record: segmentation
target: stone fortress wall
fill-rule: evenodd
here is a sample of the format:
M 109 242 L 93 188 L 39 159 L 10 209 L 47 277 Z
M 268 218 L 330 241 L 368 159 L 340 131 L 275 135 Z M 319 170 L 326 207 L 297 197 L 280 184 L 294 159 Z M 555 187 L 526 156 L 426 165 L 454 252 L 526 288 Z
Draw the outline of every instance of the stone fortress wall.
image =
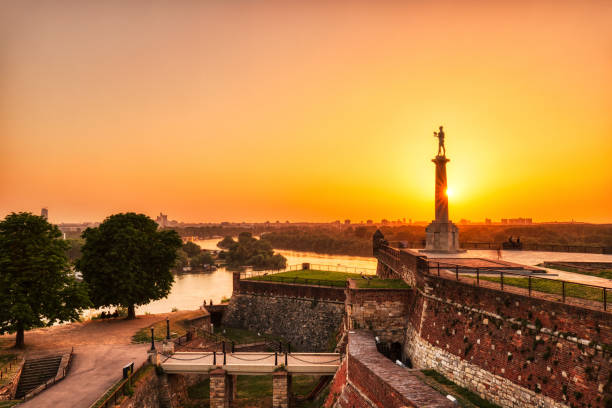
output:
M 418 259 L 403 264 L 402 258 L 419 256 L 407 250 L 398 255 L 393 248 L 383 248 L 382 255 L 378 256 L 380 267 L 387 275 L 396 270 L 398 275 L 417 283 L 407 320 L 403 352 L 417 368 L 432 368 L 459 384 L 504 407 L 609 407 L 612 402 L 612 314 L 542 299 L 514 294 L 420 273 Z
M 405 357 L 410 359 L 416 369 L 432 368 L 441 373 L 456 383 L 503 407 L 609 407 L 612 402 L 612 314 L 539 298 L 524 296 L 421 273 L 426 264 L 420 254 L 383 246 L 374 252 L 379 261 L 378 275 L 388 278 L 402 278 L 412 285 L 411 289 L 359 289 L 349 284 L 348 288 L 329 288 L 269 282 L 235 280 L 234 294 L 224 318 L 226 324 L 283 336 L 298 348 L 314 351 L 328 350 L 331 340 L 343 323 L 345 329 L 353 331 L 368 331 L 385 343 L 400 343 Z M 347 387 L 344 402 L 360 400 L 357 383 L 351 380 L 350 364 L 346 369 L 342 390 Z M 362 399 L 359 406 L 371 406 L 371 402 Z
M 224 314 L 222 324 L 231 327 L 239 327 L 267 334 L 279 336 L 290 342 L 293 349 L 308 351 L 327 351 L 334 346 L 336 336 L 342 324 L 345 308 L 344 302 L 345 296 L 343 288 L 333 288 L 259 281 L 239 280 L 239 273 L 234 273 L 234 291 L 227 309 Z

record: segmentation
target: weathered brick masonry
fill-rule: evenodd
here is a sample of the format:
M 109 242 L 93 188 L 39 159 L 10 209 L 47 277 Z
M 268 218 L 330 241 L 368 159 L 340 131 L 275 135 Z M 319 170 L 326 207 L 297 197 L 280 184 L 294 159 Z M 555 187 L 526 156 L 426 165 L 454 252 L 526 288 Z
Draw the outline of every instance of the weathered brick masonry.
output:
M 395 342 L 404 343 L 406 321 L 409 310 L 409 306 L 414 300 L 414 291 L 409 289 L 357 289 L 354 281 L 349 281 L 350 283 L 347 289 L 346 310 L 349 321 L 349 329 L 370 329 L 380 338 L 381 342 L 390 343 Z
M 436 391 L 421 381 L 418 370 L 411 370 L 400 367 L 378 353 L 372 332 L 356 330 L 349 333 L 349 340 L 346 360 L 338 371 L 332 383 L 330 395 L 324 406 L 337 408 L 372 407 L 398 408 L 403 407 L 454 407 L 455 405 Z
M 418 284 L 407 318 L 404 351 L 416 367 L 436 369 L 454 381 L 505 407 L 530 407 L 534 406 L 553 407 L 569 406 L 582 407 L 606 407 L 612 405 L 612 314 L 555 302 L 508 293 L 420 273 L 419 269 L 404 267 L 401 260 L 407 256 L 418 256 L 408 251 L 400 256 L 399 251 L 389 248 L 378 259 L 393 265 L 393 270 L 399 268 L 398 275 L 415 275 L 408 278 Z M 418 261 L 411 261 L 408 265 L 418 265 Z

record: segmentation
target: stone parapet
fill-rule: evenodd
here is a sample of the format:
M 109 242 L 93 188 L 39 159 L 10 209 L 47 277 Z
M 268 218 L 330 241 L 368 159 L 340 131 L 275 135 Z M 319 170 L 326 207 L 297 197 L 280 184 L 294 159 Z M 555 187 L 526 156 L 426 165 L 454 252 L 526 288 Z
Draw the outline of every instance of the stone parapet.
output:
M 234 294 L 240 293 L 243 294 L 256 294 L 268 296 L 272 296 L 301 299 L 310 299 L 322 301 L 329 301 L 344 302 L 345 299 L 344 288 L 340 287 L 331 287 L 311 285 L 292 284 L 288 283 L 248 280 L 240 280 L 239 289 L 234 288 Z
M 367 329 L 372 331 L 379 337 L 382 342 L 396 342 L 403 343 L 407 319 L 409 311 L 409 306 L 414 300 L 414 289 L 369 289 L 357 288 L 351 281 L 347 289 L 346 312 L 348 317 L 349 329 Z
M 341 394 L 337 396 L 333 406 L 343 408 L 362 407 L 366 408 L 377 407 L 393 408 L 412 407 L 442 407 L 446 408 L 455 407 L 453 403 L 422 381 L 414 371 L 396 365 L 377 351 L 373 335 L 369 332 L 357 330 L 349 333 L 349 339 L 347 353 L 347 364 L 346 371 L 339 370 L 332 386 L 339 383 L 344 383 Z M 346 379 L 340 378 L 345 372 Z M 325 406 L 329 406 L 328 400 Z

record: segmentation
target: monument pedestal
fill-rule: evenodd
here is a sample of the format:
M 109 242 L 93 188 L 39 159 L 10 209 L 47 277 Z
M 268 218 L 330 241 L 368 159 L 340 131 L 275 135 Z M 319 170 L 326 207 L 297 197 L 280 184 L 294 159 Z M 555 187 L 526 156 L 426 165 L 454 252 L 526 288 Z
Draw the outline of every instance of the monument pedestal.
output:
M 435 220 L 426 227 L 426 248 L 419 252 L 440 253 L 453 253 L 466 252 L 459 248 L 459 232 L 458 227 L 449 220 L 448 211 L 447 180 L 446 165 L 450 160 L 444 155 L 438 155 L 431 161 L 436 165 L 435 178 Z
M 434 221 L 427 226 L 426 231 L 426 248 L 419 252 L 434 253 L 444 253 L 444 254 L 465 252 L 466 251 L 459 248 L 459 232 L 458 227 L 449 220 L 445 222 Z

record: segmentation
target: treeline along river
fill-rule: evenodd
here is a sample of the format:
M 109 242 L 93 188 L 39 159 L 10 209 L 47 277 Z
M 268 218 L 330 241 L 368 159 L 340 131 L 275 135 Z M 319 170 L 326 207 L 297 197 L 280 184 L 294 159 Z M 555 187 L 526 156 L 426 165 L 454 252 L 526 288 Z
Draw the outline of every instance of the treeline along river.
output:
M 232 272 L 223 267 L 211 272 L 175 275 L 175 282 L 168 297 L 137 308 L 137 314 L 152 313 L 164 313 L 169 312 L 174 308 L 181 310 L 193 310 L 202 305 L 203 301 L 219 303 L 223 297 L 230 297 L 232 293 Z M 372 257 L 364 257 L 333 255 L 328 255 L 306 252 L 282 250 L 275 250 L 287 259 L 287 265 L 296 265 L 306 262 L 313 264 L 319 264 L 372 269 L 376 269 L 376 259 Z M 200 240 L 193 241 L 203 249 L 212 250 L 220 250 L 216 245 L 220 238 Z

